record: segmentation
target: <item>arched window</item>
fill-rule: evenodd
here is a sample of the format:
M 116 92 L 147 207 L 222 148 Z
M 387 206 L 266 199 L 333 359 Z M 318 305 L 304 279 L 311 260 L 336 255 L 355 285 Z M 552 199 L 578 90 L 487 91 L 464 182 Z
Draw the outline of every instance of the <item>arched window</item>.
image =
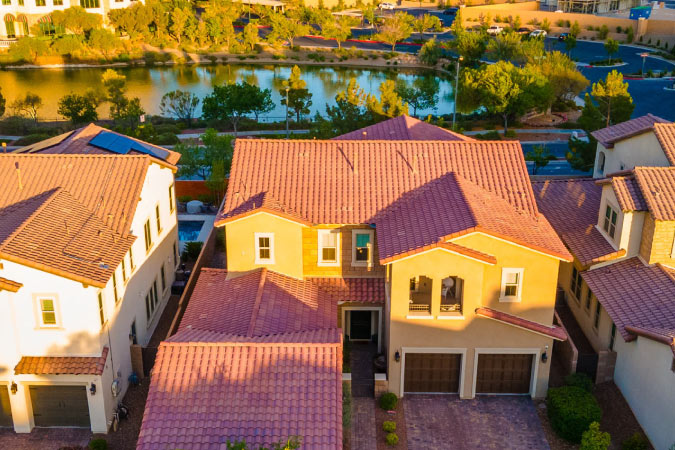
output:
M 12 39 L 16 37 L 15 24 L 15 17 L 11 14 L 6 14 L 4 17 L 4 21 L 5 25 L 7 38 L 8 38 Z
M 600 150 L 598 157 L 598 170 L 599 174 L 603 174 L 604 173 L 605 165 L 605 153 L 601 151 Z
M 20 26 L 23 31 L 23 36 L 28 36 L 29 34 L 28 22 L 26 16 L 20 13 L 17 17 L 17 21 L 21 24 Z

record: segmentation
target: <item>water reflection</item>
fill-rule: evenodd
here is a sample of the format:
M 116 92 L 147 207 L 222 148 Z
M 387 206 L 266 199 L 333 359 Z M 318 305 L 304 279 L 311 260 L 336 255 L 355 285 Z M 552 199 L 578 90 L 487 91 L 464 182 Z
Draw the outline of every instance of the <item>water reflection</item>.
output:
M 140 98 L 144 108 L 148 113 L 157 114 L 162 96 L 167 92 L 178 89 L 191 91 L 201 97 L 207 96 L 215 85 L 243 80 L 271 90 L 275 109 L 267 116 L 277 120 L 284 116 L 284 108 L 280 104 L 282 83 L 290 76 L 292 66 L 225 64 L 223 65 L 160 67 L 137 67 L 119 68 L 118 71 L 126 76 L 129 94 Z M 42 96 L 44 106 L 40 113 L 43 118 L 58 118 L 57 104 L 60 97 L 71 92 L 82 93 L 89 89 L 102 90 L 101 75 L 105 69 L 87 68 L 83 69 L 57 69 L 0 71 L 0 85 L 9 105 L 16 97 L 23 95 L 28 91 Z M 326 103 L 333 104 L 335 95 L 346 87 L 350 78 L 354 77 L 367 93 L 377 93 L 380 84 L 387 80 L 403 79 L 410 83 L 423 74 L 418 71 L 402 69 L 396 70 L 365 69 L 349 67 L 331 67 L 303 66 L 302 79 L 306 81 L 309 91 L 313 94 L 311 115 L 318 111 L 324 114 Z M 419 110 L 418 115 L 450 113 L 452 109 L 452 85 L 448 79 L 437 78 L 440 88 L 438 105 L 435 111 Z M 102 117 L 108 116 L 108 106 L 104 105 L 100 111 Z

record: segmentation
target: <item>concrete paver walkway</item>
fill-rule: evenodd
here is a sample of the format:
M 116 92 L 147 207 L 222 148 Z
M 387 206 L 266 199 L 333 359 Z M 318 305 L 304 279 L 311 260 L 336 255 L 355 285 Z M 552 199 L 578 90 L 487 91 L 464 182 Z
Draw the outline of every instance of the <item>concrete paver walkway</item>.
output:
M 77 446 L 86 447 L 92 434 L 89 429 L 81 428 L 35 428 L 31 433 L 25 434 L 18 434 L 14 432 L 13 428 L 0 428 L 0 449 L 15 450 L 57 450 L 62 447 L 75 447 Z
M 375 409 L 375 399 L 366 397 L 356 397 L 352 399 L 351 424 L 351 450 L 375 450 L 377 447 Z

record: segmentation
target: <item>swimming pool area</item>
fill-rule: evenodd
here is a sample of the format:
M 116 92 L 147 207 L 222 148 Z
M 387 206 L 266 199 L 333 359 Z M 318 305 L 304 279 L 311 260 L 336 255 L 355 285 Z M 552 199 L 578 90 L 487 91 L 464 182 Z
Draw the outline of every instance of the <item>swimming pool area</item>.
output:
M 178 236 L 180 241 L 185 242 L 195 241 L 198 240 L 199 235 L 204 225 L 205 221 L 187 220 L 178 220 Z

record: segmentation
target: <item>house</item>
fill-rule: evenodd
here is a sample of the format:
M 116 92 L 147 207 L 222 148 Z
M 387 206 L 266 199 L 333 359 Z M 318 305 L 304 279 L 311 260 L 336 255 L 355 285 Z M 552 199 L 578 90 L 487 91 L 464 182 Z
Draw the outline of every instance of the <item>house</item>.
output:
M 573 263 L 561 265 L 559 283 L 565 294 L 566 302 L 576 321 L 598 356 L 596 382 L 614 380 L 656 449 L 668 449 L 675 441 L 675 411 L 672 406 L 675 399 L 675 167 L 643 167 L 638 166 L 597 179 L 550 180 L 533 184 L 539 206 L 574 257 Z M 639 164 L 640 154 L 650 163 L 658 149 L 664 155 L 675 155 L 675 141 L 668 138 L 675 135 L 675 124 L 657 122 L 639 135 L 641 146 L 632 148 L 625 143 L 637 139 L 635 134 L 614 141 L 614 150 L 607 151 L 606 163 L 617 155 L 626 162 L 633 151 L 633 164 Z M 595 133 L 597 138 L 620 134 L 621 130 L 602 129 Z M 652 147 L 641 144 L 653 138 L 659 142 Z M 599 152 L 608 147 L 600 143 Z
M 422 140 L 443 140 L 466 141 L 473 141 L 474 139 L 446 129 L 429 124 L 407 115 L 400 116 L 335 137 L 334 140 L 413 140 L 417 141 Z
M 173 186 L 178 154 L 89 124 L 85 127 L 0 156 L 0 263 L 0 338 L 4 344 L 0 357 L 0 426 L 13 426 L 16 432 L 30 432 L 34 427 L 71 426 L 91 428 L 93 432 L 107 432 L 118 401 L 125 393 L 133 370 L 131 348 L 147 344 L 168 299 L 177 261 L 177 227 Z
M 110 10 L 125 8 L 133 5 L 137 1 L 144 3 L 144 0 L 26 0 L 4 0 L 0 6 L 0 14 L 3 18 L 3 24 L 0 28 L 0 39 L 13 39 L 29 35 L 31 27 L 38 27 L 42 35 L 53 35 L 56 31 L 50 14 L 55 11 L 60 11 L 75 6 L 82 7 L 89 13 L 101 15 L 103 23 L 107 23 L 107 15 Z

